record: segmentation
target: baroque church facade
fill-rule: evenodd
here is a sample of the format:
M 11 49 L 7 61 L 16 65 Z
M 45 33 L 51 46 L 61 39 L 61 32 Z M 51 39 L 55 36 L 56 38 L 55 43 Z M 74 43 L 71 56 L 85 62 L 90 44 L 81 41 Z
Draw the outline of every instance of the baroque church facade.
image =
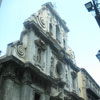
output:
M 78 73 L 80 69 L 76 66 L 73 52 L 68 46 L 67 41 L 69 29 L 66 25 L 65 21 L 61 19 L 61 18 L 58 14 L 53 7 L 52 3 L 48 2 L 50 3 L 43 4 L 41 9 L 24 21 L 24 28 L 22 32 L 21 33 L 20 40 L 10 43 L 7 48 L 7 52 L 5 56 L 0 57 L 0 100 L 83 100 L 80 96 L 80 94 L 78 84 L 78 78 L 77 73 Z

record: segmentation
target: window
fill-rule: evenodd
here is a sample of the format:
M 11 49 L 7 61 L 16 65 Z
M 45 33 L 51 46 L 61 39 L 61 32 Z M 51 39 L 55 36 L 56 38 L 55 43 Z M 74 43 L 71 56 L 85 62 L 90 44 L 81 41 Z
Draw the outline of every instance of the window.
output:
M 57 24 L 56 26 L 56 38 L 60 43 L 60 30 Z
M 53 28 L 51 22 L 49 25 L 49 30 L 51 36 L 53 33 Z
M 66 49 L 65 43 L 65 39 L 63 39 L 64 50 L 65 49 Z
M 41 52 L 42 52 L 40 47 L 39 49 L 38 47 L 37 54 L 37 62 L 40 63 L 41 61 L 41 55 L 42 57 Z

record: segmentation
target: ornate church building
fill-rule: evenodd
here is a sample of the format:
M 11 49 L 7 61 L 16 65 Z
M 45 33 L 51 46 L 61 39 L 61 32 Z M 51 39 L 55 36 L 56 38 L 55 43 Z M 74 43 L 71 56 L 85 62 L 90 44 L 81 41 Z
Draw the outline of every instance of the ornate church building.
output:
M 53 7 L 52 3 L 48 2 L 50 3 L 43 4 L 41 9 L 24 21 L 24 28 L 18 41 L 8 44 L 7 51 L 5 56 L 0 57 L 0 100 L 83 100 L 80 96 L 78 85 L 78 80 L 77 73 L 78 73 L 80 69 L 76 66 L 74 53 L 69 47 L 67 42 L 68 34 L 69 30 L 65 22 L 58 14 Z

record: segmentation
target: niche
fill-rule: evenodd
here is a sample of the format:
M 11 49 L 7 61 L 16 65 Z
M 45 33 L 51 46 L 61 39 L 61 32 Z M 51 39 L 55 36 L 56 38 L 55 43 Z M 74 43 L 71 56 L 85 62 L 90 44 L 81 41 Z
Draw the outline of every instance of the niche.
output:
M 63 66 L 62 66 L 61 62 L 58 61 L 56 65 L 56 70 L 59 77 L 61 78 L 64 72 Z

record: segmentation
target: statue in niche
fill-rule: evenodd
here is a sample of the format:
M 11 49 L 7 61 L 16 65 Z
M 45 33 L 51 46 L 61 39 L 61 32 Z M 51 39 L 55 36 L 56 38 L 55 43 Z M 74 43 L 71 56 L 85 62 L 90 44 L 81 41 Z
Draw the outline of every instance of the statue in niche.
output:
M 33 57 L 34 61 L 35 59 L 35 64 L 43 70 L 44 70 L 45 64 L 44 57 L 46 56 L 44 54 L 47 47 L 46 46 L 45 42 L 43 40 L 39 39 L 38 39 L 36 40 L 35 41 L 35 45 L 36 43 L 35 48 L 35 55 Z
M 54 78 L 54 59 L 55 58 L 51 57 L 51 63 L 50 72 L 50 76 Z
M 37 40 L 35 40 L 35 44 L 37 45 L 37 62 L 40 63 L 41 63 L 42 58 L 41 60 L 42 57 L 42 53 L 46 50 L 46 44 L 44 43 L 45 42 L 39 39 Z
M 59 80 L 63 80 L 64 78 L 64 69 L 62 64 L 59 60 L 58 62 L 57 60 L 56 67 L 57 76 Z

